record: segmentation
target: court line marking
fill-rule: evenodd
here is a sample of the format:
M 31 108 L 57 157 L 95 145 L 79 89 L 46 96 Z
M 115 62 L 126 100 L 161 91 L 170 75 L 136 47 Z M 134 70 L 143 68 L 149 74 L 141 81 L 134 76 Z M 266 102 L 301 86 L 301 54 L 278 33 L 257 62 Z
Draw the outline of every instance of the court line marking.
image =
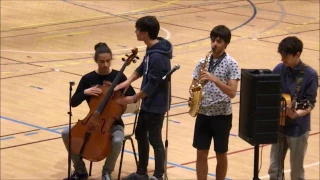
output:
M 54 131 L 63 129 L 69 126 L 70 125 L 61 125 L 63 126 L 59 126 L 52 128 L 49 129 L 53 130 L 54 130 Z M 186 103 L 180 103 L 178 104 L 172 105 L 171 107 L 172 109 L 175 108 L 189 105 Z M 135 114 L 133 113 L 127 113 L 122 116 L 123 117 L 135 116 Z M 168 119 L 170 120 L 168 121 L 174 123 L 179 124 L 182 122 L 180 121 L 177 123 L 177 121 L 170 119 L 172 120 Z M 22 133 L 22 134 L 27 135 L 27 134 L 29 135 L 38 134 L 36 133 L 32 133 L 28 132 L 26 133 Z M 238 135 L 230 133 L 230 136 L 238 137 L 236 136 Z M 239 94 L 241 93 L 237 92 L 236 96 L 241 95 Z M 16 136 L 18 135 L 12 135 L 13 139 Z M 11 137 L 12 136 L 8 136 L 4 136 L 7 137 Z M 8 139 L 4 139 L 2 140 L 7 140 Z M 43 130 L 41 129 L 40 129 L 38 130 Z M 170 114 L 169 115 L 170 117 Z M 0 139 L 1 140 L 3 139 Z M 19 133 L 18 136 L 19 134 L 20 135 Z
M 196 170 L 192 168 L 188 168 L 187 166 L 188 170 L 193 169 L 194 171 Z M 210 174 L 210 173 L 207 175 L 216 176 L 214 174 Z M 179 165 L 179 167 L 185 168 L 184 167 L 184 166 Z M 58 132 L 54 131 L 52 132 L 56 133 Z M 46 128 L 44 129 L 42 130 L 44 130 L 48 129 Z M 0 116 L 1 118 L 3 117 L 1 116 Z M 41 126 L 37 126 L 39 127 Z M 40 129 L 42 128 L 38 128 Z M 250 18 L 250 20 L 251 20 L 251 19 Z M 7 120 L 8 120 L 8 119 L 7 118 Z M 17 121 L 16 120 L 16 122 L 17 122 Z M 227 179 L 228 179 L 228 178 L 227 177 Z
M 255 5 L 250 1 L 252 0 L 247 0 L 249 3 L 254 12 L 253 13 L 251 17 L 246 21 L 238 26 L 230 30 L 232 31 L 237 29 L 240 28 L 248 23 L 255 18 L 256 14 L 256 9 Z M 187 44 L 190 44 L 201 41 L 205 40 L 208 38 L 203 38 L 201 39 L 200 39 L 188 42 L 175 45 L 173 46 L 179 46 Z M 29 51 L 18 51 L 6 50 L 2 50 L 1 48 L 1 51 L 14 52 L 18 53 L 23 52 L 21 53 L 26 53 Z M 88 53 L 86 52 L 68 52 L 69 54 L 74 53 Z M 28 52 L 31 53 L 51 53 L 49 52 Z M 61 52 L 56 52 L 56 54 L 60 54 Z M 118 51 L 124 51 L 121 49 L 119 50 Z M 65 52 L 63 52 L 61 53 L 65 54 Z M 115 16 L 117 15 L 116 13 Z M 162 29 L 161 26 L 160 28 Z M 145 47 L 147 46 L 142 46 Z M 118 50 L 114 50 L 116 51 Z
M 281 23 L 285 17 L 286 15 L 287 14 L 285 9 L 283 5 L 277 0 L 276 0 L 276 4 L 280 7 L 281 11 L 280 13 L 281 13 L 280 17 L 279 18 L 273 25 L 262 31 L 254 34 L 249 37 L 258 36 L 259 36 L 259 35 L 264 33 L 270 31 L 280 24 L 281 24 Z
M 319 162 L 318 161 L 318 163 L 319 163 Z
M 56 134 L 61 135 L 61 132 L 57 132 L 57 131 L 47 128 L 36 125 L 29 123 L 24 122 L 19 120 L 14 119 L 2 116 L 0 116 L 0 118 L 6 120 L 20 124 L 25 125 L 31 127 L 37 128 L 42 130 Z M 188 170 L 195 171 L 196 171 L 196 169 L 181 165 L 174 163 L 168 161 L 167 164 L 172 165 L 175 167 L 177 167 Z M 208 176 L 214 176 L 215 178 L 215 174 L 209 173 L 208 172 Z M 126 150 L 125 151 L 126 153 L 133 154 L 133 152 Z M 149 159 L 154 160 L 154 158 L 150 156 L 149 155 Z M 232 180 L 228 178 L 227 178 L 227 180 Z M 7 138 L 9 138 L 8 136 Z
M 6 52 L 21 53 L 38 54 L 92 54 L 95 52 L 93 51 L 87 51 L 71 52 L 52 52 L 36 51 L 27 51 L 17 50 L 1 49 L 2 52 Z M 164 31 L 166 34 L 166 35 L 165 39 L 169 39 L 171 36 L 171 35 L 170 31 L 162 27 L 159 28 Z M 128 48 L 124 49 L 119 49 L 111 50 L 114 52 L 120 52 L 125 51 L 132 50 L 132 48 Z M 144 46 L 139 46 L 137 47 L 138 49 L 147 47 L 145 46 L 147 45 L 142 45 Z
M 48 36 L 41 37 L 40 40 L 50 39 L 55 38 L 61 37 L 72 36 L 77 35 L 88 34 L 92 32 L 90 31 L 81 31 L 83 32 L 78 32 L 63 34 Z
M 301 24 L 289 26 L 282 28 L 277 29 L 273 28 L 277 25 L 278 21 L 282 21 L 280 20 L 284 18 L 282 16 L 274 25 L 268 28 L 269 30 L 263 30 L 262 32 L 259 32 L 252 35 L 246 36 L 242 36 L 234 40 L 235 41 L 242 40 L 247 38 L 251 38 L 254 36 L 266 34 L 276 33 L 279 31 L 285 31 L 286 29 L 290 29 L 297 26 L 305 26 L 309 24 L 318 20 L 320 19 L 318 18 L 315 20 L 306 21 L 301 23 Z M 6 52 L 25 53 L 38 53 L 43 54 L 41 53 L 48 54 L 54 53 L 61 54 L 88 54 L 88 53 L 92 54 L 94 52 L 92 51 L 74 52 L 38 52 L 13 50 L 0 50 Z M 161 28 L 162 30 L 166 32 L 167 36 L 166 39 L 169 39 L 171 36 L 171 32 L 164 28 Z M 125 49 L 118 49 L 112 51 L 119 52 L 128 50 L 132 50 L 129 48 Z M 188 45 L 191 47 L 196 46 L 203 45 L 205 44 L 200 43 L 196 44 Z M 140 46 L 137 48 L 143 48 L 147 46 L 145 46 Z M 255 40 L 259 40 L 259 38 L 252 38 Z M 180 49 L 176 47 L 174 47 L 177 49 Z M 271 29 L 275 29 L 274 30 L 270 30 Z M 281 9 L 283 9 L 282 7 Z M 262 36 L 261 38 L 263 38 Z M 285 12 L 284 13 L 285 15 Z
M 16 137 L 13 136 L 7 136 L 9 137 L 4 137 L 0 138 L 1 141 L 6 140 L 12 139 Z
M 9 50 L 5 50 L 1 49 L 1 51 L 7 52 L 22 53 L 39 53 L 44 54 L 42 53 L 49 54 L 53 54 L 51 53 L 58 54 L 86 54 L 90 53 L 90 54 L 94 53 L 93 51 L 83 52 L 37 52 L 27 51 Z M 176 2 L 181 1 L 179 0 L 173 0 L 162 4 L 144 8 L 139 9 L 122 13 L 116 14 L 114 15 L 123 15 L 134 12 L 138 12 L 143 10 L 147 10 L 163 6 L 169 5 Z M 166 32 L 166 38 L 164 39 L 169 39 L 171 35 L 171 33 L 166 29 L 161 27 L 159 28 Z M 114 52 L 120 52 L 130 50 L 133 48 L 128 48 L 126 49 L 118 49 L 112 51 Z M 48 23 L 44 23 L 32 25 L 25 26 L 28 27 L 34 27 L 47 24 L 50 24 L 50 22 Z M 104 15 L 102 16 L 97 16 L 100 17 L 107 17 L 112 15 Z M 144 48 L 147 46 L 145 45 L 143 46 L 136 47 L 139 48 Z M 71 20 L 66 20 L 68 21 L 61 21 L 63 22 L 67 22 Z M 4 31 L 9 29 L 5 29 L 1 30 Z M 86 18 L 90 20 L 92 18 Z M 14 29 L 16 28 L 11 28 L 10 30 Z M 78 21 L 80 20 L 82 19 L 78 19 Z M 23 27 L 19 27 L 17 28 L 21 28 Z M 58 22 L 53 22 L 56 23 Z
M 248 38 L 252 38 L 252 36 L 257 36 L 264 34 L 276 33 L 279 31 L 285 31 L 285 29 L 290 29 L 293 27 L 291 26 L 287 26 L 289 27 L 279 29 L 275 29 L 273 27 L 279 24 L 276 24 L 268 29 L 272 29 L 273 28 L 274 30 L 269 30 L 256 33 L 252 35 L 246 36 L 242 36 L 235 40 L 242 40 Z M 36 52 L 28 51 L 10 50 L 2 50 L 2 49 L 0 50 L 6 52 L 25 53 L 38 53 L 49 54 L 53 53 L 58 54 L 84 54 L 93 53 L 92 51 L 86 52 Z M 293 25 L 294 27 L 301 26 L 305 26 L 309 24 L 318 20 L 320 19 L 318 17 L 316 20 L 312 20 L 303 22 L 302 23 L 297 25 Z M 164 30 L 167 33 L 168 37 L 167 35 L 166 39 L 169 39 L 171 35 L 169 31 L 163 28 L 160 29 Z M 122 49 L 114 50 L 115 52 L 119 52 L 127 50 L 132 50 L 129 48 L 127 49 Z M 147 46 L 145 46 L 140 46 L 137 48 L 143 48 Z M 191 46 L 198 46 L 198 44 L 194 44 Z M 256 13 L 255 7 L 254 9 L 253 7 L 254 13 Z M 282 19 L 281 17 L 276 23 Z M 255 38 L 252 39 L 257 40 L 260 38 L 257 39 Z M 281 8 L 282 12 L 284 8 Z M 247 20 L 250 21 L 251 19 Z M 278 2 L 277 0 L 276 2 Z M 261 38 L 263 38 L 262 36 Z
M 230 152 L 227 152 L 227 156 L 234 154 L 236 154 L 247 151 L 254 150 L 254 147 L 249 148 L 243 149 L 242 149 Z M 190 162 L 181 163 L 181 165 L 187 165 L 196 163 L 196 161 L 188 161 Z M 311 138 L 311 136 L 320 134 L 320 132 L 316 132 L 309 135 Z M 208 160 L 213 159 L 217 158 L 215 157 L 217 156 L 212 156 L 207 158 Z M 260 146 L 267 147 L 265 146 L 269 146 L 272 144 L 265 144 Z M 175 166 L 170 166 L 168 167 L 166 168 L 168 169 L 175 168 Z M 153 170 L 154 171 L 149 171 L 151 172 L 155 171 Z
M 22 26 L 15 27 L 2 29 L 1 32 L 9 31 L 24 28 L 35 28 L 44 25 L 53 25 L 63 23 L 74 22 L 88 20 L 93 20 L 97 18 L 112 17 L 114 17 L 111 15 L 100 15 L 102 16 L 98 16 L 87 18 L 81 18 L 68 20 L 56 21 L 49 22 L 43 23 L 39 23 Z M 179 0 L 172 0 L 174 1 L 169 1 L 169 2 L 158 5 L 148 7 L 134 10 L 130 11 L 126 11 L 121 13 L 114 14 L 117 15 L 124 15 L 145 10 L 153 9 L 159 7 L 169 5 L 176 2 L 181 1 Z
M 38 134 L 38 132 L 30 132 L 28 133 L 23 134 L 26 136 L 35 135 L 33 134 Z
M 167 164 L 175 167 L 179 167 L 185 169 L 196 172 L 196 169 L 194 168 L 192 168 L 178 164 L 169 162 L 167 162 Z M 216 177 L 216 175 L 212 173 L 208 173 L 208 176 L 211 176 Z M 124 151 L 126 152 L 133 155 L 133 152 L 125 150 Z M 149 157 L 149 159 L 156 160 L 152 157 Z M 229 178 L 225 178 L 225 180 L 232 180 Z M 136 153 L 137 155 L 138 157 L 138 153 Z
M 310 168 L 308 167 L 318 166 L 320 162 L 319 161 L 317 162 L 305 165 L 304 168 Z M 258 177 L 261 179 L 269 179 L 269 175 L 264 175 L 266 176 Z M 291 172 L 291 169 L 288 169 L 284 171 L 284 173 L 288 173 Z

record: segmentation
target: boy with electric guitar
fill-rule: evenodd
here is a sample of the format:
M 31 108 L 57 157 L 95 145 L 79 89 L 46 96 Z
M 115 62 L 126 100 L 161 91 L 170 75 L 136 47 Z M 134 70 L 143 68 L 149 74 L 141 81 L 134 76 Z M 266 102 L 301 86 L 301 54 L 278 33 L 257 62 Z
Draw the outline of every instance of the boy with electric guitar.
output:
M 284 161 L 287 150 L 290 149 L 290 162 L 291 166 L 290 179 L 299 180 L 304 179 L 304 172 L 303 163 L 307 148 L 310 126 L 311 112 L 315 106 L 318 86 L 318 76 L 316 71 L 311 67 L 302 62 L 300 58 L 303 48 L 303 44 L 301 40 L 293 36 L 283 38 L 278 47 L 278 52 L 281 56 L 282 63 L 279 64 L 274 68 L 273 73 L 281 75 L 281 89 L 283 100 L 282 106 L 283 104 L 284 109 L 280 117 L 280 126 L 279 139 L 276 144 L 272 144 L 270 158 L 270 164 L 269 171 L 270 179 L 283 179 L 284 173 Z

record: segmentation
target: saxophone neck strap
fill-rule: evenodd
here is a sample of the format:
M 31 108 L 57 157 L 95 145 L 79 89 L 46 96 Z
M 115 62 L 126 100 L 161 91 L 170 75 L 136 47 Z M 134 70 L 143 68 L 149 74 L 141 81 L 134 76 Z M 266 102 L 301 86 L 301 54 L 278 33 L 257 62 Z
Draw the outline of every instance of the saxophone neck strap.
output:
M 226 55 L 226 52 L 223 52 L 223 55 L 222 53 L 216 62 L 213 61 L 213 57 L 211 55 L 210 59 L 208 71 L 212 73 L 213 73 L 213 72 L 218 65 L 219 65 Z

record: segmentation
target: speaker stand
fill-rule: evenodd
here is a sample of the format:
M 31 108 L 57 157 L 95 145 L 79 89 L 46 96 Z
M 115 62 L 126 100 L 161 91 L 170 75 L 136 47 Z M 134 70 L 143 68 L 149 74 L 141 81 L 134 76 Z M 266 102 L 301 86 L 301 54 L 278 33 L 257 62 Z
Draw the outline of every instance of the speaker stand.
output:
M 260 180 L 258 175 L 259 171 L 258 173 L 259 169 L 258 171 L 259 166 L 258 168 L 259 160 L 259 144 L 256 144 L 254 147 L 254 175 L 253 180 Z

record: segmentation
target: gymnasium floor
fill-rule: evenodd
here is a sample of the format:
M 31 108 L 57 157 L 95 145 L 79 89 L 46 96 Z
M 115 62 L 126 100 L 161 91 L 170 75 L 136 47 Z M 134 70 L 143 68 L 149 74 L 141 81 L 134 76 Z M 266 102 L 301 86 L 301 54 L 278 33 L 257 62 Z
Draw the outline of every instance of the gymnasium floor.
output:
M 191 82 L 191 75 L 199 59 L 205 56 L 210 49 L 209 33 L 214 26 L 224 24 L 232 30 L 232 40 L 226 51 L 239 62 L 240 68 L 271 69 L 281 61 L 276 46 L 286 36 L 298 36 L 304 42 L 304 49 L 301 57 L 304 62 L 313 67 L 319 72 L 319 1 L 313 0 L 285 1 L 263 0 L 209 0 L 197 1 L 187 0 L 114 1 L 90 0 L 84 1 L 54 0 L 32 1 L 2 0 L 1 5 L 1 154 L 1 169 L 0 179 L 30 179 L 34 180 L 53 179 L 61 179 L 67 177 L 67 153 L 60 135 L 63 128 L 67 126 L 69 121 L 68 110 L 69 82 L 74 80 L 73 94 L 81 76 L 95 69 L 96 65 L 93 59 L 94 45 L 99 42 L 106 42 L 111 48 L 114 54 L 113 69 L 119 69 L 123 64 L 121 58 L 130 53 L 132 48 L 138 47 L 140 59 L 144 56 L 145 50 L 144 43 L 136 41 L 134 24 L 137 19 L 146 15 L 155 15 L 161 23 L 160 35 L 174 44 L 172 66 L 177 63 L 182 67 L 172 75 L 172 87 L 173 100 L 167 130 L 165 122 L 162 137 L 165 141 L 167 131 L 169 140 L 167 170 L 169 179 L 196 179 L 195 164 L 196 152 L 192 145 L 194 119 L 187 113 L 189 109 L 186 102 L 189 97 L 188 89 Z M 239 114 L 239 95 L 233 99 L 233 120 L 228 155 L 229 165 L 227 179 L 253 179 L 253 147 L 238 136 Z M 318 102 L 312 114 L 312 127 L 305 162 L 306 179 L 319 179 L 319 107 Z M 121 177 L 135 171 L 131 145 L 126 143 Z M 267 173 L 269 162 L 270 145 L 265 145 L 261 152 L 261 169 L 258 176 L 262 179 L 268 179 Z M 86 116 L 89 110 L 85 102 L 72 110 L 72 120 L 73 124 Z M 208 179 L 215 179 L 215 169 L 216 161 L 214 152 L 210 151 L 208 160 L 209 166 Z M 90 179 L 100 179 L 103 162 L 93 163 L 93 171 Z M 126 134 L 132 131 L 134 118 L 133 114 L 125 114 Z M 138 62 L 127 67 L 124 73 L 129 76 L 142 61 Z M 150 176 L 154 168 L 153 151 L 151 147 L 149 166 Z M 285 175 L 289 178 L 290 167 L 288 157 L 285 161 Z M 138 92 L 142 80 L 138 80 L 132 84 Z M 120 157 L 113 175 L 117 176 Z M 88 169 L 90 164 L 86 161 Z

